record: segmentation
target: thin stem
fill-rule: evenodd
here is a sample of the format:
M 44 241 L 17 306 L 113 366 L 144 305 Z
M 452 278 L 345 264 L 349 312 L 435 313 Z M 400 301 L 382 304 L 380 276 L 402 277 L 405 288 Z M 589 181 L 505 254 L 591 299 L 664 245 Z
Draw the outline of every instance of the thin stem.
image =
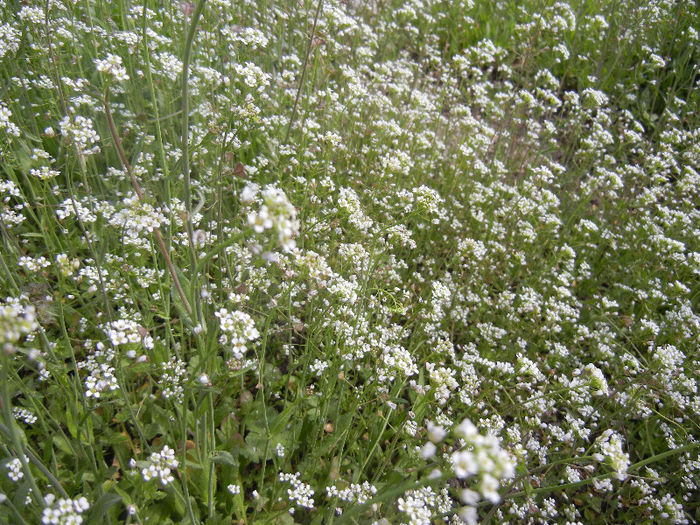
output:
M 7 498 L 3 503 L 3 505 L 5 505 L 9 507 L 12 511 L 18 521 L 16 522 L 23 525 L 28 525 L 28 523 L 24 519 L 12 502 L 10 498 Z
M 187 402 L 185 401 L 182 405 L 182 411 L 180 412 L 181 418 L 182 446 L 181 450 L 182 458 L 182 463 L 181 478 L 183 490 L 183 495 L 184 501 L 188 514 L 190 520 L 192 524 L 196 523 L 192 506 L 190 500 L 187 482 L 187 420 L 186 422 L 187 414 Z
M 370 460 L 379 444 L 388 424 L 389 418 L 393 412 L 393 408 L 389 408 L 388 412 L 385 418 L 384 417 L 383 425 L 373 444 L 371 449 L 356 476 L 356 481 L 359 481 L 360 478 Z
M 209 426 L 208 431 L 211 442 L 209 446 L 211 451 L 214 451 L 216 447 L 215 418 L 213 396 L 211 392 L 208 394 L 209 406 Z M 214 476 L 215 472 L 214 467 L 214 463 L 210 461 L 209 466 L 208 501 L 208 510 L 210 519 L 214 517 L 214 503 L 215 481 Z
M 106 90 L 104 101 L 105 112 L 111 135 L 120 158 L 123 165 L 129 174 L 132 185 L 140 201 L 143 201 L 143 192 L 133 172 L 122 147 L 109 107 L 109 89 Z M 162 236 L 158 227 L 154 227 L 153 231 L 159 246 L 159 248 L 164 257 L 170 273 L 180 297 L 186 309 L 188 315 L 192 316 L 192 309 L 183 290 Z
M 191 277 L 191 286 L 194 292 L 195 305 L 198 325 L 203 328 L 203 319 L 200 294 L 197 289 L 198 274 L 196 272 L 196 259 L 192 221 L 191 185 L 189 157 L 189 91 L 188 87 L 189 77 L 189 66 L 191 55 L 191 50 L 195 32 L 206 0 L 199 0 L 195 8 L 187 34 L 183 58 L 182 83 L 182 143 L 185 205 L 187 213 L 186 222 L 190 257 Z
M 25 448 L 22 444 L 14 428 L 14 419 L 11 408 L 11 402 L 9 394 L 7 371 L 10 361 L 9 357 L 5 353 L 2 365 L 0 369 L 0 382 L 2 385 L 2 395 L 0 402 L 7 427 L 8 433 L 14 447 L 14 451 L 21 463 L 32 490 L 32 497 L 39 505 L 43 505 L 43 496 L 39 489 L 35 479 L 28 464 L 28 457 L 25 453 Z
M 296 116 L 299 100 L 306 74 L 309 59 L 316 30 L 318 18 L 323 4 L 323 0 L 319 0 L 317 6 L 311 33 L 309 37 L 306 54 L 302 68 L 302 72 L 295 98 L 295 100 L 292 112 L 285 136 L 284 143 L 287 144 L 294 121 Z
M 637 470 L 645 465 L 666 459 L 668 457 L 700 447 L 700 443 L 693 443 L 688 445 L 657 454 L 651 457 L 633 464 L 628 467 L 626 471 L 631 472 Z M 616 473 L 614 471 L 603 474 L 572 483 L 543 487 L 530 490 L 529 494 L 545 493 L 554 490 L 561 491 L 562 489 L 573 488 L 589 484 L 596 480 L 604 479 L 612 476 Z M 526 491 L 519 491 L 508 496 L 509 499 L 517 497 L 526 494 Z
M 59 481 L 34 453 L 25 447 L 22 454 L 26 455 L 30 462 L 34 464 L 48 479 L 51 483 L 64 498 L 69 498 L 68 493 L 64 490 Z M 0 431 L 10 437 L 11 437 L 11 430 L 0 422 Z

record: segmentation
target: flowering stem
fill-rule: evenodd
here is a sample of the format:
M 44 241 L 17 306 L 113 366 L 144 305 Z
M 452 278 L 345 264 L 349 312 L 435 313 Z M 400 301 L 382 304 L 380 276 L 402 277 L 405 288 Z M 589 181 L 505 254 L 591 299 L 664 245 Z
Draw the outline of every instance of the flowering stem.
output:
M 313 41 L 321 8 L 322 8 L 323 0 L 319 0 L 317 6 L 311 33 L 309 37 L 306 54 L 302 68 L 302 72 L 296 93 L 295 100 L 290 119 L 287 128 L 284 141 L 284 144 L 287 144 L 296 115 L 301 92 L 305 78 Z
M 130 165 L 122 147 L 109 107 L 109 88 L 105 93 L 104 104 L 106 116 L 111 135 L 120 158 L 123 165 L 129 174 L 132 185 L 140 201 L 143 201 L 143 191 L 133 173 Z M 188 315 L 192 316 L 192 309 L 183 290 L 162 236 L 158 227 L 154 227 L 153 232 L 159 246 L 160 250 L 164 257 L 171 276 L 174 282 L 179 295 L 184 305 Z
M 69 498 L 68 493 L 64 490 L 59 481 L 34 453 L 25 447 L 22 454 L 26 455 L 30 462 L 34 464 L 48 479 L 52 484 L 64 498 Z M 9 437 L 11 437 L 11 432 L 9 428 L 0 423 L 0 431 Z
M 215 467 L 214 463 L 210 461 L 209 463 L 208 484 L 208 508 L 209 518 L 214 518 L 215 478 Z M 210 446 L 212 451 L 216 449 L 216 442 L 214 404 L 212 392 L 209 392 L 207 397 L 209 402 L 209 428 L 207 429 L 211 441 Z
M 197 324 L 203 328 L 203 319 L 200 295 L 197 289 L 196 259 L 192 221 L 191 184 L 190 175 L 189 152 L 189 93 L 188 89 L 189 75 L 189 65 L 194 34 L 206 0 L 199 0 L 192 15 L 186 38 L 183 58 L 182 83 L 182 143 L 184 186 L 184 197 L 187 214 L 186 225 L 189 247 L 191 272 L 191 283 L 194 295 L 197 319 Z
M 38 487 L 35 479 L 29 467 L 27 460 L 28 456 L 24 453 L 24 447 L 20 440 L 14 427 L 14 418 L 12 414 L 10 397 L 9 395 L 7 371 L 10 361 L 9 356 L 3 352 L 0 351 L 3 355 L 3 361 L 0 374 L 0 383 L 2 386 L 2 396 L 0 400 L 2 407 L 4 418 L 7 425 L 7 431 L 12 442 L 16 454 L 22 465 L 24 473 L 25 473 L 32 489 L 32 495 L 39 505 L 43 505 L 43 496 Z
M 356 481 L 358 481 L 368 463 L 372 457 L 381 440 L 381 438 L 385 431 L 390 417 L 393 412 L 393 408 L 389 408 L 387 415 L 384 419 L 382 427 L 374 442 L 370 451 L 367 455 L 360 469 L 357 473 L 357 477 Z
M 12 502 L 11 498 L 7 498 L 6 500 L 2 502 L 3 505 L 7 505 L 12 511 L 18 521 L 16 522 L 24 525 L 28 525 L 28 524 L 24 519 Z
M 408 490 L 425 486 L 435 486 L 445 483 L 445 477 L 442 476 L 424 480 L 415 479 L 417 480 L 410 479 L 399 485 L 384 491 L 379 495 L 362 504 L 357 505 L 345 511 L 337 518 L 336 523 L 341 525 L 347 522 L 356 522 L 353 517 L 372 507 L 374 505 L 394 498 L 403 494 Z M 427 465 L 420 470 L 423 470 L 433 467 L 433 465 Z
M 638 462 L 631 465 L 627 468 L 627 472 L 636 470 L 648 464 L 663 460 L 668 457 L 700 447 L 700 442 L 687 445 L 660 453 Z M 555 490 L 561 491 L 562 489 L 573 488 L 589 484 L 596 480 L 603 479 L 613 476 L 616 472 L 610 472 L 579 481 L 566 484 L 554 485 L 529 490 L 529 494 L 544 493 Z M 526 491 L 519 491 L 509 495 L 509 499 L 517 497 L 526 494 Z
M 185 401 L 182 405 L 182 411 L 180 412 L 181 420 L 182 444 L 182 461 L 181 478 L 183 490 L 183 494 L 181 497 L 183 498 L 191 523 L 196 523 L 189 495 L 188 485 L 187 466 L 187 402 Z M 179 495 L 178 491 L 174 490 L 175 493 Z

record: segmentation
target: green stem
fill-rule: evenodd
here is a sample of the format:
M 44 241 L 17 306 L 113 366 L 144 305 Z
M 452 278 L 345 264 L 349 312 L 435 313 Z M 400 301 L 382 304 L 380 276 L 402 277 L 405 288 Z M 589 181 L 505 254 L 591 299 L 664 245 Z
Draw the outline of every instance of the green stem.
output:
M 296 115 L 301 92 L 305 78 L 313 41 L 321 8 L 322 8 L 323 0 L 319 0 L 317 6 L 311 33 L 309 37 L 306 54 L 302 68 L 302 72 L 296 94 L 291 116 L 287 128 L 284 141 L 284 144 L 287 144 Z
M 29 481 L 32 491 L 32 496 L 39 505 L 43 507 L 43 496 L 30 469 L 27 461 L 29 456 L 25 456 L 25 448 L 21 442 L 15 430 L 14 418 L 12 414 L 10 397 L 9 395 L 7 371 L 10 363 L 10 357 L 2 351 L 3 357 L 2 367 L 0 370 L 0 380 L 2 391 L 2 397 L 0 401 L 2 405 L 3 414 L 15 453 L 22 465 L 24 473 Z
M 111 135 L 121 161 L 129 176 L 133 187 L 140 201 L 144 200 L 143 191 L 136 178 L 127 159 L 119 138 L 109 106 L 109 90 L 106 90 L 104 98 L 104 109 Z M 183 290 L 164 241 L 158 227 L 153 227 L 153 233 L 158 243 L 160 250 L 164 257 L 170 273 L 180 297 L 187 311 L 188 315 L 192 315 L 191 307 Z
M 188 485 L 187 466 L 187 399 L 182 403 L 181 420 L 182 444 L 182 458 L 181 463 L 182 467 L 181 474 L 181 478 L 183 489 L 184 502 L 191 522 L 192 524 L 196 523 L 189 495 Z
M 34 453 L 25 447 L 22 454 L 26 455 L 30 462 L 34 464 L 48 479 L 52 484 L 64 498 L 69 498 L 68 493 L 64 490 L 59 481 Z M 9 428 L 2 424 L 0 424 L 0 431 L 11 438 L 11 432 Z
M 3 503 L 3 505 L 7 505 L 12 511 L 18 521 L 16 522 L 23 525 L 28 525 L 28 524 L 24 519 L 12 502 L 10 498 L 7 498 Z
M 372 457 L 381 440 L 381 438 L 385 431 L 390 417 L 393 412 L 393 408 L 389 408 L 387 415 L 384 419 L 382 428 L 376 438 L 369 453 L 366 458 L 356 476 L 358 482 L 365 468 Z
M 206 0 L 199 0 L 194 10 L 187 34 L 183 58 L 182 85 L 182 140 L 185 208 L 187 212 L 186 225 L 189 245 L 190 263 L 192 271 L 191 278 L 191 283 L 194 294 L 197 322 L 201 328 L 204 328 L 200 294 L 198 290 L 197 279 L 198 275 L 195 271 L 197 267 L 192 220 L 191 185 L 189 155 L 189 92 L 188 88 L 189 76 L 189 67 L 192 44 L 197 25 L 202 13 Z
M 657 454 L 651 457 L 633 464 L 628 467 L 627 471 L 630 472 L 637 470 L 645 465 L 666 459 L 668 457 L 700 447 L 700 442 L 698 442 Z M 573 488 L 586 485 L 600 479 L 604 479 L 612 476 L 616 473 L 614 471 L 603 474 L 572 483 L 548 486 L 530 490 L 528 494 L 533 494 L 544 493 L 555 490 L 560 491 L 564 489 Z M 507 496 L 510 499 L 526 494 L 526 491 L 520 491 Z
M 208 506 L 209 518 L 214 518 L 214 501 L 213 503 L 215 488 L 215 481 L 214 477 L 215 471 L 215 466 L 213 462 L 209 461 L 208 499 Z M 209 428 L 207 429 L 210 435 L 209 437 L 211 441 L 209 446 L 211 451 L 214 451 L 216 447 L 215 428 L 215 417 L 213 397 L 212 392 L 208 393 L 209 409 Z M 207 452 L 206 457 L 210 456 Z

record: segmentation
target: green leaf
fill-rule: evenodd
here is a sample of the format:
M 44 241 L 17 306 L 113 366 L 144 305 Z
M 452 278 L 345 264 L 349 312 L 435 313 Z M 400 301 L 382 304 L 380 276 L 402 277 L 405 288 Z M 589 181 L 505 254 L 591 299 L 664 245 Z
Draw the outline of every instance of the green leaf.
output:
M 209 460 L 214 463 L 230 465 L 236 467 L 237 467 L 239 463 L 238 458 L 233 456 L 234 455 L 227 451 L 215 451 L 210 455 Z
M 127 492 L 115 485 L 114 487 L 113 487 L 116 493 L 118 494 L 126 506 L 130 505 L 132 501 L 130 496 Z
M 172 303 L 181 319 L 182 319 L 186 326 L 190 327 L 194 326 L 192 320 L 177 290 L 176 286 L 173 285 L 171 289 L 171 297 Z M 188 291 L 190 290 L 190 282 L 181 270 L 177 267 L 175 267 L 175 273 L 177 276 L 185 296 L 191 307 L 194 303 L 188 295 Z
M 95 503 L 91 505 L 88 522 L 92 523 L 105 516 L 110 508 L 118 503 L 121 503 L 123 499 L 121 495 L 111 492 L 107 492 L 100 497 Z
M 68 406 L 65 412 L 65 422 L 68 429 L 70 433 L 73 438 L 77 437 L 78 431 L 76 423 L 70 408 L 70 406 Z
M 62 452 L 70 456 L 73 456 L 73 452 L 66 439 L 62 436 L 58 435 L 55 435 L 51 438 L 55 446 Z

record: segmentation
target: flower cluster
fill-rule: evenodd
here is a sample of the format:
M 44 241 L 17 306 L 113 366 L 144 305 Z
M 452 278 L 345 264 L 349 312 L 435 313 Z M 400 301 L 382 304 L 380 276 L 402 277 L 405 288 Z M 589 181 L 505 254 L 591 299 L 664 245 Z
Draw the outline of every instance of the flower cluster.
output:
M 19 127 L 10 120 L 12 113 L 4 104 L 0 103 L 0 129 L 7 133 L 16 137 L 20 137 L 20 131 Z M 0 32 L 1 30 L 3 26 L 0 26 Z M 0 46 L 0 53 L 2 49 Z
M 220 338 L 220 343 L 223 344 L 231 343 L 233 354 L 236 359 L 242 359 L 247 349 L 246 344 L 259 338 L 260 334 L 256 328 L 253 320 L 247 313 L 240 311 L 235 311 L 229 312 L 226 308 L 222 308 L 215 312 L 215 315 L 219 320 L 220 329 L 224 332 Z
M 314 490 L 307 484 L 303 483 L 300 479 L 301 474 L 298 472 L 293 474 L 289 473 L 279 473 L 279 481 L 291 483 L 292 487 L 286 491 L 290 501 L 296 505 L 309 509 L 313 508 L 314 504 L 314 498 L 313 500 Z
M 623 440 L 619 434 L 608 428 L 597 438 L 595 444 L 598 451 L 593 455 L 597 461 L 604 462 L 612 468 L 614 472 L 614 477 L 619 480 L 623 480 L 627 478 L 627 469 L 630 463 L 629 455 L 622 450 Z
M 609 393 L 609 389 L 607 381 L 602 371 L 592 363 L 588 363 L 582 370 L 575 369 L 573 373 L 575 377 L 568 385 L 572 388 L 582 387 L 581 386 L 590 388 L 593 394 L 599 396 L 607 396 Z
M 13 407 L 12 411 L 14 418 L 18 420 L 22 420 L 25 424 L 30 425 L 37 421 L 37 416 L 31 411 L 25 408 L 17 407 Z
M 13 482 L 17 482 L 24 477 L 22 462 L 19 458 L 14 458 L 5 465 L 8 470 L 8 476 Z M 25 455 L 25 461 L 28 461 L 28 459 Z
M 111 76 L 117 81 L 125 81 L 130 79 L 125 67 L 122 64 L 122 59 L 120 56 L 108 53 L 105 59 L 95 59 L 96 68 L 99 72 L 107 74 Z
M 94 360 L 89 360 L 85 362 L 85 368 L 89 370 L 89 374 L 85 380 L 85 395 L 89 398 L 100 398 L 103 392 L 117 390 L 119 387 L 115 374 L 115 368 L 108 363 L 100 363 Z
M 298 233 L 299 224 L 296 218 L 296 210 L 282 190 L 274 185 L 269 185 L 261 191 L 262 204 L 257 211 L 251 211 L 248 215 L 248 222 L 256 232 L 261 233 L 266 230 L 274 228 L 277 232 L 279 241 L 284 251 L 292 251 L 296 245 L 294 238 Z M 257 186 L 247 185 L 241 193 L 241 201 L 245 203 L 253 201 L 259 190 Z
M 85 156 L 98 153 L 100 149 L 97 143 L 100 139 L 94 128 L 92 120 L 86 117 L 79 115 L 74 115 L 73 117 L 65 116 L 59 123 L 61 134 L 75 146 L 79 154 Z
M 50 263 L 45 257 L 41 256 L 34 258 L 26 256 L 21 256 L 18 261 L 18 265 L 23 268 L 29 272 L 37 272 L 42 269 L 50 266 Z
M 443 488 L 438 494 L 432 487 L 422 487 L 424 488 L 410 490 L 397 500 L 397 505 L 399 510 L 409 516 L 409 525 L 429 525 L 433 522 L 431 519 L 433 515 L 443 515 L 448 513 L 452 510 L 453 504 L 446 488 Z
M 455 434 L 464 440 L 464 446 L 459 450 L 454 452 L 451 457 L 452 467 L 455 474 L 459 479 L 465 479 L 474 476 L 479 476 L 477 491 L 466 489 L 460 494 L 462 501 L 468 505 L 474 505 L 482 497 L 492 503 L 500 503 L 499 486 L 499 479 L 508 479 L 513 477 L 515 472 L 515 464 L 509 453 L 501 448 L 499 440 L 492 436 L 479 434 L 477 428 L 466 418 L 455 430 Z
M 0 344 L 5 352 L 12 352 L 14 348 L 14 344 L 18 342 L 20 338 L 31 333 L 39 326 L 35 318 L 35 310 L 33 306 L 29 305 L 26 306 L 22 305 L 16 300 L 12 298 L 8 298 L 4 304 L 0 303 Z
M 131 319 L 120 319 L 103 325 L 103 330 L 114 346 L 134 344 L 139 344 L 149 350 L 153 348 L 154 343 L 153 339 L 144 328 L 135 321 Z M 127 356 L 134 357 L 135 353 L 132 351 L 127 353 Z
M 47 166 L 43 166 L 39 168 L 33 168 L 29 170 L 29 174 L 37 178 L 42 180 L 46 180 L 54 178 L 60 175 L 60 172 Z
M 359 198 L 356 192 L 351 188 L 341 187 L 338 192 L 338 208 L 342 210 L 347 214 L 349 223 L 362 231 L 366 231 L 372 226 L 373 222 L 363 211 Z
M 244 64 L 235 64 L 234 67 L 236 74 L 243 79 L 244 84 L 251 88 L 255 88 L 259 91 L 263 91 L 270 83 L 270 75 L 265 73 L 257 66 L 251 62 L 247 62 Z
M 53 494 L 47 494 L 44 498 L 45 507 L 42 513 L 41 523 L 44 525 L 79 525 L 84 522 L 82 514 L 90 508 L 88 500 L 84 497 L 80 497 L 76 499 L 60 498 L 57 500 Z
M 64 277 L 68 277 L 72 275 L 75 271 L 79 269 L 80 265 L 80 260 L 77 258 L 70 259 L 68 255 L 64 253 L 56 254 L 55 260 L 60 272 Z
M 340 501 L 352 503 L 356 502 L 362 504 L 368 501 L 377 494 L 377 488 L 373 485 L 366 481 L 361 484 L 356 483 L 352 483 L 342 488 L 338 488 L 337 483 L 326 487 L 327 494 L 329 498 L 337 497 Z
M 0 24 L 0 61 L 7 55 L 14 54 L 19 48 L 21 33 L 16 27 L 8 23 Z M 1 107 L 0 112 L 1 114 Z
M 184 383 L 187 377 L 186 363 L 172 356 L 170 360 L 165 362 L 160 365 L 161 371 L 161 377 L 159 383 L 161 390 L 161 395 L 167 399 L 172 399 L 178 402 L 182 402 L 184 391 Z
M 149 481 L 156 478 L 163 486 L 167 485 L 173 481 L 174 477 L 171 470 L 178 468 L 179 463 L 175 456 L 175 451 L 166 445 L 160 452 L 154 452 L 150 455 L 146 465 L 141 470 L 141 475 L 144 481 Z

